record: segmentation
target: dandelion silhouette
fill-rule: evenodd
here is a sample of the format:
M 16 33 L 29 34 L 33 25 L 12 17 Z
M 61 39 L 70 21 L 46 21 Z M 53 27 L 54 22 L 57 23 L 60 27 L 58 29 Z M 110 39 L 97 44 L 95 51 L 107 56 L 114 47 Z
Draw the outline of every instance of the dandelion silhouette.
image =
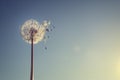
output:
M 31 44 L 31 69 L 30 76 L 30 80 L 34 80 L 34 64 L 32 63 L 34 63 L 33 59 L 34 61 L 33 57 L 34 59 L 33 54 L 33 45 L 38 43 L 38 42 L 42 41 L 42 40 L 46 42 L 46 40 L 48 38 L 50 37 L 48 35 L 46 39 L 46 36 L 45 33 L 50 31 L 49 25 L 50 27 L 50 21 L 48 21 L 46 20 L 41 23 L 41 24 L 37 21 L 33 19 L 29 19 L 31 20 L 28 20 L 22 25 L 21 30 L 21 34 L 23 38 L 23 40 L 26 40 L 24 41 L 30 44 Z M 47 47 L 44 48 L 47 50 Z

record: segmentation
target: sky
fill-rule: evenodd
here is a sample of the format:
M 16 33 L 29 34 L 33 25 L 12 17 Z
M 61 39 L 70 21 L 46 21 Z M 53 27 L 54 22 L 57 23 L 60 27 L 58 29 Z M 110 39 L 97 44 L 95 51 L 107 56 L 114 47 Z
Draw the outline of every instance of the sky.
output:
M 30 80 L 30 48 L 31 50 L 30 44 L 26 43 L 22 38 L 20 34 L 20 29 L 23 24 L 26 20 L 33 19 L 37 20 L 41 23 L 45 20 L 50 20 L 52 24 L 56 27 L 53 32 L 49 33 L 50 38 L 45 45 L 47 46 L 47 50 L 44 49 L 44 42 L 37 43 L 39 44 L 34 45 L 34 66 L 35 80 L 120 80 L 120 0 L 58 0 L 4 0 L 0 0 L 0 80 Z

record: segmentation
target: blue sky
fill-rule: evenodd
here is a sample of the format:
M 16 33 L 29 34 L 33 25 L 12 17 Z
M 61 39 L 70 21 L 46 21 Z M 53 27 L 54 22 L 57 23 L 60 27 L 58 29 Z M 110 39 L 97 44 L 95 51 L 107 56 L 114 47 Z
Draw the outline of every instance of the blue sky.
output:
M 49 50 L 44 50 L 43 41 L 34 46 L 34 53 L 35 61 L 34 59 L 35 71 L 35 80 L 120 80 L 120 23 L 120 1 L 114 0 L 100 0 L 90 0 L 58 0 L 60 1 L 54 0 L 18 0 L 20 1 L 14 0 L 0 0 L 0 37 L 1 35 L 0 42 L 1 46 L 0 47 L 0 80 L 29 80 L 30 72 L 30 45 L 23 41 L 20 32 L 20 28 L 23 23 L 27 20 L 32 18 L 35 19 L 41 23 L 44 20 L 49 19 L 56 27 L 54 31 L 50 33 L 51 37 L 46 44 Z

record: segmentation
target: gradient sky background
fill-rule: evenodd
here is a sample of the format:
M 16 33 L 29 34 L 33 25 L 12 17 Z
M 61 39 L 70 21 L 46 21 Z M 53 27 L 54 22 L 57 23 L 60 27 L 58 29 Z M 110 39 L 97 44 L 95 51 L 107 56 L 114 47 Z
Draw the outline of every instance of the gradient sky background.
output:
M 23 41 L 20 32 L 20 28 L 23 23 L 27 20 L 32 18 L 38 20 L 40 23 L 44 20 L 49 19 L 56 27 L 54 32 L 50 33 L 51 37 L 47 42 L 48 50 L 44 50 L 43 44 L 42 42 L 34 46 L 35 68 L 35 80 L 120 80 L 120 1 L 118 0 L 80 0 L 23 0 L 0 0 L 0 80 L 29 80 L 30 72 L 30 45 Z

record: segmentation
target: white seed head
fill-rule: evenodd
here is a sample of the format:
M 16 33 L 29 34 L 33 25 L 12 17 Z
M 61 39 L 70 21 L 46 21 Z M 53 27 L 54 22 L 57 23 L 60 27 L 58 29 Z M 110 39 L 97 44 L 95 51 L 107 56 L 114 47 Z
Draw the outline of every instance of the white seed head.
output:
M 21 30 L 21 34 L 22 36 L 25 41 L 31 44 L 31 40 L 33 39 L 33 44 L 36 44 L 40 41 L 42 41 L 45 35 L 46 29 L 50 24 L 50 21 L 45 21 L 41 24 L 38 23 L 40 22 L 35 21 L 37 20 L 31 19 L 29 20 L 28 20 L 22 25 Z

